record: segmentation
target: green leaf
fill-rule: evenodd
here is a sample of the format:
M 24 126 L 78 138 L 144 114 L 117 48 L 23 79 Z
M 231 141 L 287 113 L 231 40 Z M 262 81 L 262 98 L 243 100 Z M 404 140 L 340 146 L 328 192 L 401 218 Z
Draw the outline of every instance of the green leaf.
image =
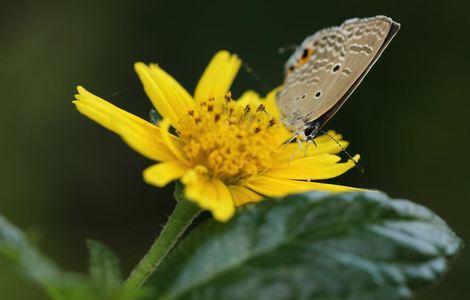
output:
M 89 245 L 92 265 L 91 271 L 94 282 L 84 275 L 61 271 L 52 261 L 40 253 L 38 249 L 31 244 L 26 237 L 23 232 L 13 225 L 0 215 L 0 254 L 10 259 L 18 268 L 25 277 L 38 284 L 47 292 L 51 299 L 58 300 L 121 300 L 142 299 L 147 298 L 148 291 L 142 290 L 123 288 L 118 281 L 118 269 L 115 256 L 105 247 L 97 242 L 89 241 Z M 102 282 L 102 285 L 96 285 L 97 280 Z
M 89 263 L 89 268 L 92 281 L 103 288 L 109 290 L 118 288 L 123 282 L 120 262 L 119 258 L 115 254 L 115 253 L 103 244 L 97 241 L 88 239 L 87 244 L 90 256 Z
M 449 258 L 455 255 L 461 247 L 461 241 L 438 216 L 422 206 L 403 200 L 391 200 L 384 194 L 376 192 L 333 194 L 312 192 L 284 197 L 283 199 L 268 199 L 258 204 L 243 207 L 230 222 L 223 224 L 210 220 L 198 228 L 169 255 L 147 284 L 156 290 L 155 299 L 315 299 L 329 300 L 409 299 L 414 289 L 429 285 L 439 279 L 447 269 Z
M 93 292 L 91 287 L 86 281 L 84 277 L 74 274 L 61 272 L 57 266 L 51 261 L 40 253 L 27 239 L 24 233 L 7 221 L 4 217 L 0 215 L 0 254 L 4 255 L 17 265 L 22 272 L 26 277 L 42 286 L 48 293 L 52 299 L 62 299 L 66 300 L 79 299 L 92 299 Z

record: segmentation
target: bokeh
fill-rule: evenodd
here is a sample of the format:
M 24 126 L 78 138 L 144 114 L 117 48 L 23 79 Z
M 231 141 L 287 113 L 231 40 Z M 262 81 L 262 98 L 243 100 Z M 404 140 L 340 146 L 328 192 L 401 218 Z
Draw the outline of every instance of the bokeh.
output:
M 289 54 L 278 54 L 278 48 L 300 43 L 307 36 L 324 27 L 340 24 L 344 19 L 382 14 L 392 17 L 402 24 L 402 29 L 361 85 L 327 127 L 339 131 L 351 142 L 350 152 L 361 154 L 365 175 L 355 170 L 329 182 L 380 189 L 395 197 L 403 197 L 427 206 L 439 214 L 465 241 L 470 241 L 470 206 L 468 149 L 470 145 L 468 118 L 470 112 L 469 1 L 372 1 L 267 1 L 24 1 L 2 0 L 0 12 L 0 213 L 25 230 L 44 252 L 67 270 L 86 272 L 87 257 L 84 239 L 91 238 L 103 241 L 121 256 L 126 271 L 130 270 L 151 243 L 174 206 L 171 186 L 161 190 L 144 184 L 141 173 L 151 162 L 132 151 L 119 138 L 77 113 L 71 102 L 78 84 L 129 111 L 146 118 L 151 107 L 133 70 L 135 61 L 157 62 L 192 91 L 206 63 L 218 49 L 227 49 L 238 54 L 257 74 L 242 71 L 233 87 L 235 97 L 250 87 L 263 94 L 283 81 L 282 68 Z M 439 285 L 421 293 L 418 299 L 469 299 L 470 255 L 465 250 L 448 275 Z M 6 260 L 0 259 L 0 294 L 2 299 L 47 299 L 39 288 L 23 279 Z

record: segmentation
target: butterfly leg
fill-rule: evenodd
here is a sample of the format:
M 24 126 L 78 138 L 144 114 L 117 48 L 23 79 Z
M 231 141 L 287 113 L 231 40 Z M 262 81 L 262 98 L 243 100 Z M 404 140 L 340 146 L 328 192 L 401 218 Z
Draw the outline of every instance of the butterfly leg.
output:
M 291 143 L 293 140 L 297 138 L 296 134 L 295 136 L 294 134 L 290 139 L 283 143 L 282 147 L 284 147 Z
M 304 147 L 304 146 L 301 139 L 297 136 L 296 135 L 296 140 L 299 146 L 299 148 L 291 155 L 289 159 L 289 163 L 295 158 Z
M 308 139 L 305 145 L 304 152 L 304 157 L 307 157 L 308 152 L 308 148 L 310 144 L 310 142 Z
M 305 153 L 304 151 L 304 157 L 307 157 L 308 152 L 308 148 L 310 144 L 313 144 L 316 148 L 317 146 L 317 144 L 314 139 L 307 139 L 306 142 L 305 151 L 304 149 Z
M 310 139 L 312 140 L 308 140 L 313 144 L 314 144 L 315 147 L 317 147 L 317 144 L 315 140 L 314 139 Z

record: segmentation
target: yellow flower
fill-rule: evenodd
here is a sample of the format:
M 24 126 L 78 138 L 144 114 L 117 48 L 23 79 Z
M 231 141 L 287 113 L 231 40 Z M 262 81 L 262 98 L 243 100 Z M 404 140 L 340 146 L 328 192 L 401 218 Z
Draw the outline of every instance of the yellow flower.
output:
M 135 69 L 143 84 L 146 93 L 163 119 L 156 125 L 127 112 L 79 87 L 74 103 L 81 113 L 121 136 L 128 145 L 144 156 L 159 163 L 152 165 L 143 172 L 145 181 L 160 188 L 179 178 L 185 187 L 185 197 L 211 212 L 216 220 L 226 221 L 233 215 L 236 207 L 247 203 L 260 201 L 264 196 L 280 196 L 300 191 L 315 190 L 340 192 L 354 190 L 354 188 L 311 181 L 335 177 L 355 166 L 352 161 L 340 162 L 338 145 L 327 136 L 319 136 L 315 140 L 317 146 L 310 145 L 306 151 L 300 151 L 297 144 L 283 144 L 291 135 L 281 124 L 275 102 L 276 89 L 262 99 L 254 91 L 248 91 L 235 102 L 228 91 L 242 63 L 238 57 L 225 51 L 220 51 L 213 58 L 200 79 L 193 97 L 174 79 L 155 64 L 135 63 Z M 335 137 L 344 148 L 349 144 L 333 131 L 328 133 Z

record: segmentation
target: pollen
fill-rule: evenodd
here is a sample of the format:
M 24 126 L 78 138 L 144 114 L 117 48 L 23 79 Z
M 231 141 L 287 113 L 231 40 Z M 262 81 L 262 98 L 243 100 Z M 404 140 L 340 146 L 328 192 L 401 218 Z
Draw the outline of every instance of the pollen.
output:
M 276 128 L 280 122 L 266 111 L 264 105 L 248 104 L 242 104 L 232 99 L 231 94 L 227 93 L 223 98 L 212 98 L 207 101 L 200 101 L 180 122 L 177 133 L 183 142 L 183 151 L 187 159 L 194 165 L 202 166 L 207 169 L 208 175 L 222 180 L 227 184 L 237 184 L 250 177 L 258 175 L 272 166 L 275 155 L 279 150 L 279 145 L 270 141 Z

